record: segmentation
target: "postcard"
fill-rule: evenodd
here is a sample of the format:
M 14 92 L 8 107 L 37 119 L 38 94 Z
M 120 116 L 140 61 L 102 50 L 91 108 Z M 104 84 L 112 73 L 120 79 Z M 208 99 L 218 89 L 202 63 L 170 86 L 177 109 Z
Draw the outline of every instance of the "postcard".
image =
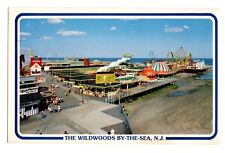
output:
M 113 9 L 109 10 L 101 9 L 90 9 L 63 8 L 59 9 L 49 8 L 9 8 L 9 69 L 8 126 L 8 142 L 34 142 L 47 141 L 77 143 L 126 143 L 149 144 L 161 144 L 192 141 L 197 143 L 203 141 L 213 143 L 217 142 L 218 120 L 217 110 L 218 105 L 217 98 L 217 38 L 217 20 L 215 11 L 211 10 L 197 12 L 192 10 L 154 10 L 148 9 L 140 10 Z

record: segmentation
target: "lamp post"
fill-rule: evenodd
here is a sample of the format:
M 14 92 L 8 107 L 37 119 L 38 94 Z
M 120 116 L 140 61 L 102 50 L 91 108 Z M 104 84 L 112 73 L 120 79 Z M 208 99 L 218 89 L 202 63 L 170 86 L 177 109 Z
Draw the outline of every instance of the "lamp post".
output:
M 112 90 L 111 81 L 110 84 L 110 90 L 111 88 L 110 95 L 110 103 L 113 103 L 113 97 Z

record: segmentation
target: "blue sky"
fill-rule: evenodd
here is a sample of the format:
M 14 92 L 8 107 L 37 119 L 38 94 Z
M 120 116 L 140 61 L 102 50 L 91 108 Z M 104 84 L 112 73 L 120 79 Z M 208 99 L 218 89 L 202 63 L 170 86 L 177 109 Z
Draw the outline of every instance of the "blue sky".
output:
M 121 19 L 67 19 L 53 18 L 51 19 L 22 19 L 20 22 L 20 33 L 21 51 L 26 54 L 29 54 L 28 50 L 32 49 L 36 55 L 44 57 L 103 57 L 120 57 L 127 52 L 132 53 L 134 58 L 151 57 L 166 57 L 167 51 L 176 51 L 183 45 L 184 50 L 192 53 L 192 56 L 197 58 L 202 57 L 212 58 L 212 22 L 208 19 L 135 19 L 131 20 Z

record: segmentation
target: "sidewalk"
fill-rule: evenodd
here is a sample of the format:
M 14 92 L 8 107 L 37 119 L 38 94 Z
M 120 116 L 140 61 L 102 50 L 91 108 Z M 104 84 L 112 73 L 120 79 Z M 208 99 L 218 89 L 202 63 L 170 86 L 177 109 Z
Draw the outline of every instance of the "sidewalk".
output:
M 122 123 L 123 119 L 114 116 L 104 112 L 106 110 L 114 108 L 116 109 L 120 109 L 117 105 L 104 103 L 94 98 L 82 95 L 71 93 L 67 96 L 64 95 L 64 92 L 67 88 L 63 86 L 59 82 L 59 88 L 56 89 L 56 95 L 64 97 L 64 101 L 61 105 L 62 110 L 61 112 L 51 113 L 46 112 L 47 116 L 42 119 L 40 115 L 32 116 L 29 120 L 21 122 L 21 133 L 28 134 L 40 134 L 38 133 L 47 134 L 63 134 L 65 130 L 70 134 L 107 134 L 108 131 L 103 130 L 103 128 Z M 50 84 L 52 79 L 50 75 L 44 74 L 46 78 L 48 84 Z M 84 105 L 80 103 L 82 98 L 84 96 Z M 122 115 L 121 113 L 117 116 Z

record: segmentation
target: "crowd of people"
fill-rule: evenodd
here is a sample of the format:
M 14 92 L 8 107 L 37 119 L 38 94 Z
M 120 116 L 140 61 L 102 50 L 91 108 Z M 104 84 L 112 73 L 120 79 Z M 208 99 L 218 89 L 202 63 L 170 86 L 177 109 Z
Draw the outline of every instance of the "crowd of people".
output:
M 61 110 L 61 98 L 57 97 L 55 98 L 53 98 L 52 102 L 49 104 L 48 109 L 49 113 L 60 112 Z
M 44 109 L 47 109 L 49 113 L 60 112 L 62 110 L 61 107 L 61 102 L 64 102 L 63 97 L 59 96 L 56 95 L 56 89 L 58 86 L 58 84 L 54 83 L 54 82 L 53 78 L 52 81 L 48 88 L 48 91 L 50 94 L 51 95 L 43 99 L 43 104 L 42 102 L 41 108 L 42 108 L 40 112 L 41 118 L 45 118 L 46 117 L 46 113 L 45 113 Z M 45 94 L 42 95 L 46 96 Z

